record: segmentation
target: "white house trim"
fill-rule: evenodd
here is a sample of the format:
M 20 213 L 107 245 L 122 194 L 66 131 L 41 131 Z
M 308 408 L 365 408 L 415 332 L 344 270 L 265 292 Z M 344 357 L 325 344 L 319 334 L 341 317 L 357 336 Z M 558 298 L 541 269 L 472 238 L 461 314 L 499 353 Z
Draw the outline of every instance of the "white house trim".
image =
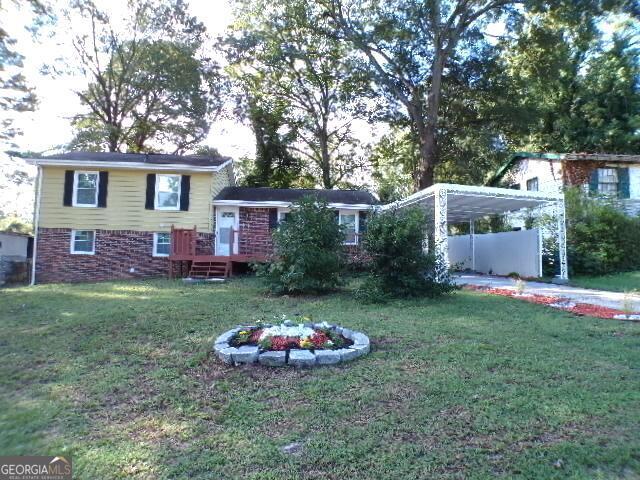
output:
M 75 170 L 74 173 L 74 177 L 72 193 L 72 207 L 89 208 L 94 208 L 98 207 L 98 201 L 100 185 L 100 176 L 99 171 Z M 94 199 L 94 203 L 90 204 L 80 204 L 77 202 L 77 198 L 78 178 L 79 174 L 96 175 L 96 189 Z
M 290 208 L 296 202 L 278 201 L 256 201 L 234 200 L 213 200 L 213 206 L 229 206 L 274 208 Z M 327 203 L 328 207 L 333 209 L 354 210 L 367 210 L 375 206 L 374 205 L 368 204 L 355 204 L 333 203 Z
M 340 225 L 344 225 L 342 219 L 343 215 L 355 215 L 354 229 L 355 227 L 354 236 L 354 241 L 350 242 L 346 240 L 342 243 L 345 245 L 357 245 L 359 240 L 358 237 L 360 229 L 359 226 L 359 211 L 348 210 L 346 209 L 342 209 L 339 211 L 338 220 Z
M 34 217 L 34 238 L 32 259 L 31 286 L 35 285 L 36 277 L 37 252 L 38 240 L 39 221 L 41 201 L 42 179 L 43 174 L 41 166 L 37 166 L 37 186 L 35 208 Z
M 154 201 L 154 210 L 165 211 L 179 211 L 180 209 L 181 192 L 182 176 L 179 174 L 160 174 L 156 176 L 155 188 Z M 176 206 L 171 206 L 165 207 L 158 205 L 158 199 L 160 192 L 159 188 L 160 180 L 162 176 L 167 177 L 179 177 L 178 183 L 177 200 Z
M 38 166 L 55 166 L 87 168 L 110 169 L 150 170 L 153 171 L 178 171 L 201 172 L 217 172 L 227 167 L 227 165 L 232 164 L 232 160 L 228 160 L 217 166 L 196 166 L 184 164 L 159 164 L 140 162 L 95 161 L 89 160 L 80 160 L 33 158 L 25 158 L 25 162 Z
M 96 231 L 92 229 L 73 229 L 71 231 L 70 250 L 70 254 L 77 255 L 95 255 L 96 239 Z M 75 236 L 77 232 L 93 232 L 93 236 L 92 251 L 77 251 L 75 248 Z
M 152 256 L 155 257 L 167 257 L 171 255 L 168 253 L 166 254 L 157 252 L 158 240 L 158 235 L 169 235 L 169 238 L 171 238 L 171 233 L 169 232 L 154 232 L 153 235 L 153 245 Z M 169 245 L 171 245 L 170 242 Z

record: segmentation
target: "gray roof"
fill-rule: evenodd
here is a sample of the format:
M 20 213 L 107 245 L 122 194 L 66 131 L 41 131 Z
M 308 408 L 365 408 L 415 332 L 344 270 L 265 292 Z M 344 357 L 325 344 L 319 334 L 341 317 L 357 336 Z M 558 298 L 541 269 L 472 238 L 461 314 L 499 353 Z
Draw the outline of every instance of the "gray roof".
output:
M 51 159 L 98 162 L 100 161 L 109 162 L 144 163 L 159 165 L 174 164 L 180 164 L 206 167 L 211 166 L 215 167 L 221 165 L 231 159 L 227 157 L 217 156 L 184 155 L 149 153 L 131 153 L 109 152 L 96 152 L 77 151 L 60 154 L 58 154 L 42 157 L 45 159 Z
M 278 189 L 262 187 L 225 187 L 214 199 L 219 200 L 265 202 L 273 201 L 288 202 L 294 202 L 306 196 L 312 196 L 324 200 L 329 203 L 356 204 L 377 205 L 378 201 L 370 192 L 362 190 L 340 190 L 318 189 Z
M 640 155 L 624 154 L 612 154 L 590 153 L 565 153 L 563 160 L 576 160 L 597 161 L 620 162 L 640 163 Z

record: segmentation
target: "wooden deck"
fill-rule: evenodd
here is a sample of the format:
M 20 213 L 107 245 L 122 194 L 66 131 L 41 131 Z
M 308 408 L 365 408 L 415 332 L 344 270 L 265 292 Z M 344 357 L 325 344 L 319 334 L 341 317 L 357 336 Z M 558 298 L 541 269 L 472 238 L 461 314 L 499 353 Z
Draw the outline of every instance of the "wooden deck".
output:
M 168 259 L 176 261 L 190 261 L 213 262 L 229 262 L 242 263 L 263 262 L 267 260 L 267 256 L 263 255 L 248 255 L 238 254 L 226 256 L 212 255 L 201 255 L 179 254 L 174 255 L 170 255 Z
M 196 253 L 197 233 L 195 225 L 193 229 L 178 229 L 171 227 L 171 244 L 169 258 L 169 277 L 173 278 L 177 276 L 181 277 L 204 278 L 226 278 L 232 275 L 238 269 L 233 266 L 243 265 L 267 261 L 267 255 L 232 254 L 227 256 L 217 255 L 204 255 Z

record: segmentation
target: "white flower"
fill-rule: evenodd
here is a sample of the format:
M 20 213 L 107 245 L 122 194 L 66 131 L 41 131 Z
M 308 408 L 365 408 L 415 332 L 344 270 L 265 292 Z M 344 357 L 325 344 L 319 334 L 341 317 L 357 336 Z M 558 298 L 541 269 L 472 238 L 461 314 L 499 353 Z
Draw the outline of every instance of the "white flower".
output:
M 276 336 L 297 337 L 301 338 L 308 337 L 314 334 L 315 332 L 312 328 L 306 327 L 302 324 L 290 326 L 282 324 L 281 325 L 277 325 L 264 329 L 260 337 L 260 341 L 261 340 L 268 337 Z

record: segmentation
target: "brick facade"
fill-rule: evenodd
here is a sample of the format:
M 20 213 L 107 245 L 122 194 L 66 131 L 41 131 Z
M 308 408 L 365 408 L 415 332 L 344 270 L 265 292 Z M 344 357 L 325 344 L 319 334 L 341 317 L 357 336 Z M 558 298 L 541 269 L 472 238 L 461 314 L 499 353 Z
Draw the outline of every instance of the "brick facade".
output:
M 113 279 L 123 279 L 164 276 L 168 273 L 168 257 L 153 257 L 153 232 L 121 230 L 96 230 L 95 241 L 95 255 L 70 254 L 71 229 L 63 228 L 40 228 L 38 232 L 37 246 L 36 283 L 99 281 Z M 208 255 L 212 254 L 213 234 L 198 233 L 197 254 Z
M 239 233 L 238 244 L 239 254 L 244 255 L 261 255 L 268 256 L 273 253 L 273 244 L 271 234 L 269 227 L 269 208 L 250 208 L 240 207 L 239 212 Z
M 239 207 L 239 229 L 240 235 L 238 241 L 239 254 L 244 255 L 253 255 L 268 256 L 273 253 L 273 243 L 270 229 L 269 228 L 269 208 L 255 208 Z M 359 245 L 344 245 L 345 251 L 348 257 L 357 257 L 361 252 Z

